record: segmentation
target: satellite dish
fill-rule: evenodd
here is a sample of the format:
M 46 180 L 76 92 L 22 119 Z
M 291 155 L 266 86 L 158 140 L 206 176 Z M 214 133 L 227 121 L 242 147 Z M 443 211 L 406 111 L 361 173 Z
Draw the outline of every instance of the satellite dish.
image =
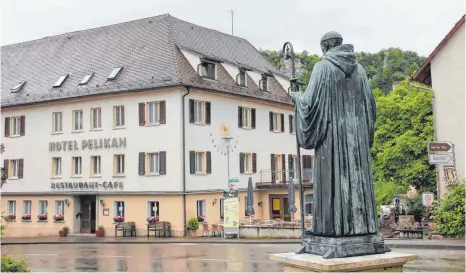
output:
M 220 129 L 220 134 L 225 137 L 226 137 L 230 135 L 230 131 L 229 126 L 228 124 L 224 122 L 224 123 L 221 124 Z

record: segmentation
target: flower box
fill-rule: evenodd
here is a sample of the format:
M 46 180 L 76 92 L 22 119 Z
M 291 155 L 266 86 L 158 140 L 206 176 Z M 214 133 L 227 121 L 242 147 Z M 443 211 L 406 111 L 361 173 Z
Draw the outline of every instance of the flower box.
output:
M 8 215 L 5 219 L 8 221 L 16 220 L 16 214 L 15 213 L 12 213 L 8 214 Z
M 63 222 L 64 220 L 64 216 L 60 214 L 57 214 L 53 216 L 54 221 L 57 222 Z
M 46 221 L 48 217 L 47 218 L 47 213 L 43 214 L 38 215 L 38 220 L 41 221 Z
M 198 222 L 204 222 L 205 220 L 205 216 L 199 215 L 201 216 L 197 216 Z
M 125 217 L 123 216 L 117 216 L 113 218 L 113 221 L 116 223 L 121 223 L 125 221 Z
M 22 216 L 21 219 L 24 220 L 29 220 L 30 222 L 31 218 L 31 214 L 26 214 Z
M 146 220 L 148 224 L 152 224 L 158 222 L 159 220 L 159 216 L 154 216 L 156 217 L 148 217 Z

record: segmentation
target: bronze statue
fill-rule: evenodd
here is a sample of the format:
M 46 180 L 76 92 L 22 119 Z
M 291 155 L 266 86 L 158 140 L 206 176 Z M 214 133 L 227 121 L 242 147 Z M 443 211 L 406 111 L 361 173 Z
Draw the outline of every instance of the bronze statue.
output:
M 314 206 L 312 227 L 303 241 L 308 253 L 324 255 L 324 258 L 341 257 L 380 253 L 384 252 L 383 237 L 377 235 L 379 229 L 373 185 L 370 151 L 373 142 L 376 113 L 376 104 L 364 69 L 357 61 L 352 44 L 343 44 L 343 37 L 338 32 L 328 32 L 321 40 L 321 47 L 324 54 L 323 60 L 315 64 L 306 93 L 294 92 L 291 95 L 296 107 L 296 129 L 299 146 L 305 149 L 315 149 L 315 161 L 313 183 Z M 354 244 L 368 244 L 368 248 L 356 252 Z

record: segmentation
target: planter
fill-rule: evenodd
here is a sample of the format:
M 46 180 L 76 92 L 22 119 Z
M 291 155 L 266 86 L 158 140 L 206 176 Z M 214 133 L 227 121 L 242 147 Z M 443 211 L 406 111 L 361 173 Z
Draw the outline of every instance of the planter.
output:
M 189 236 L 192 237 L 196 237 L 196 230 L 189 230 Z
M 62 237 L 66 237 L 67 236 L 67 232 L 66 232 L 63 230 L 59 230 L 59 236 Z
M 95 235 L 96 233 L 96 237 L 104 237 L 105 235 L 105 230 L 96 230 Z

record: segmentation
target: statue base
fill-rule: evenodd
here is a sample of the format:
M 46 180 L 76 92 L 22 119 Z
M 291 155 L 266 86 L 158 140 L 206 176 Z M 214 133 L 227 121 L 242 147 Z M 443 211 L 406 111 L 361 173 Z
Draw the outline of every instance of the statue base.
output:
M 298 254 L 291 252 L 293 253 L 287 253 L 271 254 L 270 259 L 278 262 L 284 266 L 284 272 L 356 272 L 360 271 L 373 272 L 403 272 L 403 266 L 410 261 L 414 261 L 418 259 L 418 255 L 395 252 L 354 257 L 331 259 L 325 259 L 319 255 L 307 254 Z
M 369 235 L 345 237 L 323 237 L 310 234 L 311 235 L 306 235 L 302 241 L 302 247 L 295 253 L 300 254 L 304 253 L 313 254 L 321 256 L 325 259 L 350 257 L 366 255 L 381 254 L 392 251 L 384 245 L 384 238 L 380 235 Z

